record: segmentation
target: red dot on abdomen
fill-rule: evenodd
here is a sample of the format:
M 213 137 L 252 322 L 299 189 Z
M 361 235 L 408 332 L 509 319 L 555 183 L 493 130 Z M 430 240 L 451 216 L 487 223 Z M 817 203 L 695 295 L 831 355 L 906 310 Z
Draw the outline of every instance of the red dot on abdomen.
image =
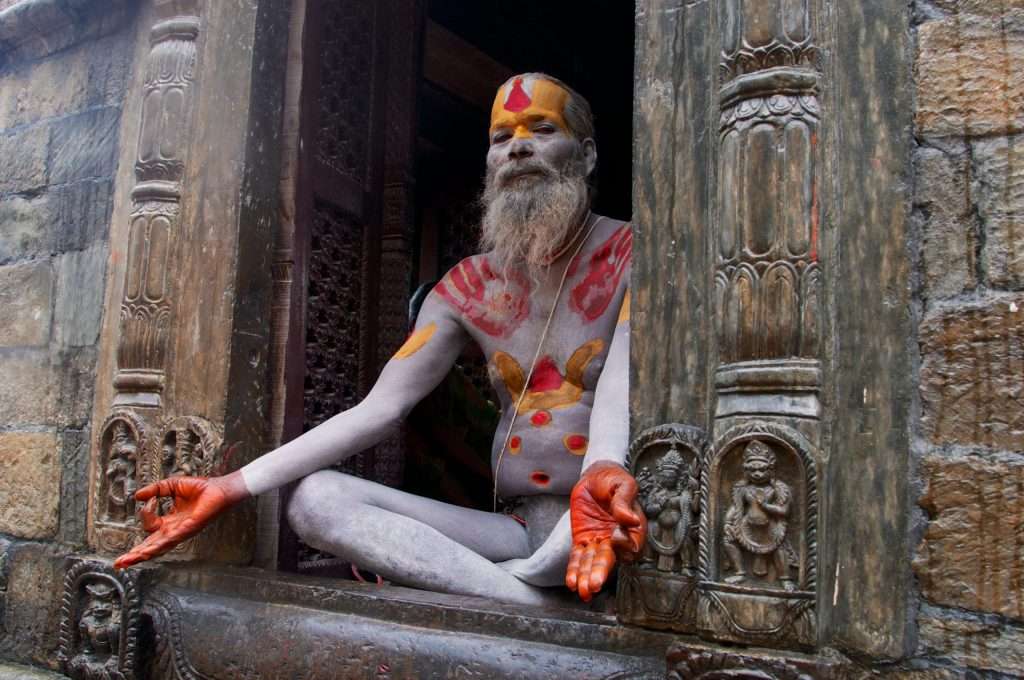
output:
M 530 478 L 533 483 L 539 486 L 547 486 L 550 482 L 550 476 L 546 473 L 542 471 L 538 470 L 531 473 Z
M 552 417 L 549 411 L 543 410 L 535 412 L 531 418 L 531 423 L 536 427 L 542 427 L 551 423 Z

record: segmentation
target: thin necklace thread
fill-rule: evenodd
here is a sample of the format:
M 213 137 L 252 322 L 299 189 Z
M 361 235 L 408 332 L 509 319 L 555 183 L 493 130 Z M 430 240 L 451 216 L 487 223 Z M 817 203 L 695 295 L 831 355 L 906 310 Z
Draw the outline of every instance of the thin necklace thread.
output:
M 498 484 L 500 469 L 504 454 L 509 444 L 520 407 L 527 394 L 529 385 L 553 319 L 570 267 L 599 223 L 606 218 L 602 216 L 595 219 L 577 245 L 563 271 L 556 294 L 542 332 L 532 361 L 520 395 L 516 401 L 508 429 L 495 465 L 493 489 L 493 510 L 497 511 Z M 589 210 L 585 224 L 594 215 Z M 568 246 L 555 257 L 555 261 L 567 250 Z M 578 233 L 584 233 L 582 228 Z M 569 243 L 570 247 L 575 239 Z

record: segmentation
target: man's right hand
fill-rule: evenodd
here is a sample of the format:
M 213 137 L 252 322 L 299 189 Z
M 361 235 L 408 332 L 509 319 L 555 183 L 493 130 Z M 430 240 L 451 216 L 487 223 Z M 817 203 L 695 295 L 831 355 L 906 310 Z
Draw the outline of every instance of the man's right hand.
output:
M 197 534 L 219 514 L 250 495 L 239 471 L 222 477 L 174 477 L 158 481 L 139 490 L 135 495 L 136 500 L 146 502 L 139 512 L 143 528 L 149 534 L 145 540 L 117 559 L 114 564 L 114 568 L 124 568 L 154 558 L 167 552 L 183 541 Z M 171 497 L 174 503 L 167 515 L 159 516 L 156 511 L 158 498 Z

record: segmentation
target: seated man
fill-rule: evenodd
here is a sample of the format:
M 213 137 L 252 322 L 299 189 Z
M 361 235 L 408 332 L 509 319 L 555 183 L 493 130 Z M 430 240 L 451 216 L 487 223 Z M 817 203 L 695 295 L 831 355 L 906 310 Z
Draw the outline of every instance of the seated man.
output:
M 587 601 L 600 589 L 616 559 L 639 551 L 646 523 L 636 500 L 636 483 L 622 466 L 628 447 L 628 280 L 632 237 L 629 224 L 592 214 L 590 178 L 597 161 L 589 104 L 563 83 L 541 73 L 510 78 L 499 90 L 492 109 L 483 220 L 483 254 L 469 257 L 448 272 L 424 301 L 413 333 L 383 370 L 373 389 L 361 403 L 231 474 L 217 478 L 180 477 L 163 480 L 138 491 L 144 526 L 151 536 L 115 562 L 120 568 L 160 555 L 197 532 L 217 514 L 242 499 L 300 480 L 286 509 L 290 525 L 308 544 L 359 564 L 398 583 L 433 590 L 535 604 L 551 601 L 550 587 L 564 583 Z M 383 440 L 447 374 L 466 342 L 475 341 L 488 358 L 491 376 L 503 408 L 492 451 L 495 494 L 514 504 L 515 516 L 469 509 L 416 496 L 325 468 Z M 174 498 L 174 511 L 160 518 L 154 513 L 156 497 Z

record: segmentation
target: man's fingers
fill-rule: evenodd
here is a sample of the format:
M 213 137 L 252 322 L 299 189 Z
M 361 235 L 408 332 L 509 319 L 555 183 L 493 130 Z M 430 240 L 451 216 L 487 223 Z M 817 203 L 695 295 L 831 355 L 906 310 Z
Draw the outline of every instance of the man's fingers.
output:
M 580 596 L 583 601 L 588 602 L 592 599 L 592 593 L 590 587 L 590 575 L 596 551 L 593 544 L 589 544 L 584 548 L 579 567 L 579 577 L 577 580 L 577 589 Z
M 638 490 L 635 483 L 631 484 L 624 483 L 617 486 L 613 493 L 610 504 L 611 514 L 618 523 L 627 526 L 636 526 L 644 523 L 644 515 L 636 500 Z
M 576 591 L 579 572 L 579 568 L 583 550 L 581 546 L 574 545 L 571 550 L 569 561 L 567 566 L 566 577 L 566 585 L 571 591 Z
M 593 595 L 600 591 L 616 561 L 615 554 L 612 547 L 611 542 L 606 540 L 599 543 L 596 550 L 589 577 L 589 590 Z
M 163 518 L 157 514 L 157 501 L 155 497 L 145 503 L 139 512 L 141 523 L 143 530 L 149 533 L 159 530 L 163 523 Z
M 136 500 L 145 501 L 155 497 L 160 497 L 173 496 L 177 490 L 177 478 L 167 478 L 150 484 L 137 491 L 135 495 Z

